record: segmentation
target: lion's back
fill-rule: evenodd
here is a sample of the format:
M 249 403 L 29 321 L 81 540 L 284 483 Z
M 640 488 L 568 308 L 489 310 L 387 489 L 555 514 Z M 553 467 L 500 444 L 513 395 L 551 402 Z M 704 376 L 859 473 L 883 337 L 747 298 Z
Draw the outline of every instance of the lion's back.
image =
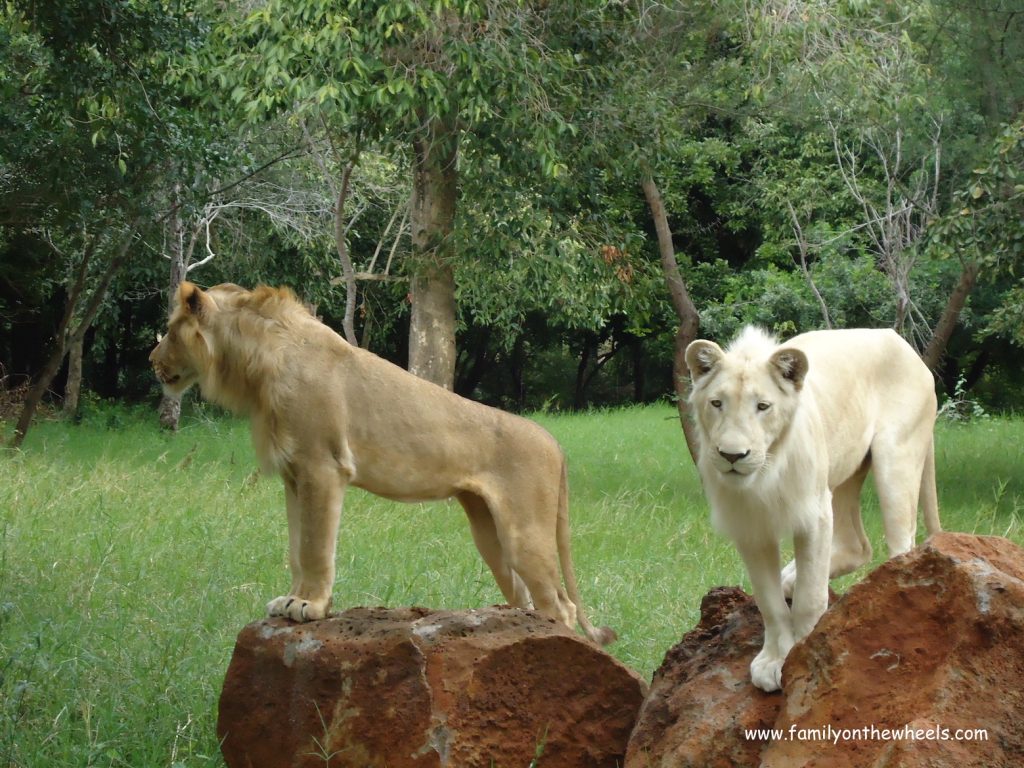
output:
M 810 332 L 793 338 L 785 345 L 797 347 L 806 353 L 809 363 L 806 386 L 813 394 L 822 423 L 834 474 L 847 475 L 864 459 L 867 448 L 880 433 L 892 434 L 895 439 L 909 439 L 926 428 L 930 431 L 937 410 L 933 375 L 910 344 L 891 329 L 849 329 Z
M 795 337 L 783 345 L 799 348 L 806 353 L 810 363 L 807 384 L 813 387 L 823 406 L 838 410 L 852 399 L 869 399 L 882 409 L 888 402 L 895 410 L 904 405 L 904 398 L 919 399 L 935 391 L 932 374 L 916 352 L 906 341 L 891 329 L 847 329 L 809 332 Z

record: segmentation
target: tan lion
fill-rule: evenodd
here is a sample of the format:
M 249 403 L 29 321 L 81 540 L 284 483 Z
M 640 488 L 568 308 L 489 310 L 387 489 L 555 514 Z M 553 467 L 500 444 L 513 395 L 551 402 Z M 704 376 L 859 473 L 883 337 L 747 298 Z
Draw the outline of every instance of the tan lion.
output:
M 335 547 L 344 493 L 350 484 L 390 499 L 408 502 L 457 498 L 469 517 L 475 543 L 510 605 L 533 608 L 573 628 L 577 621 L 591 640 L 604 645 L 616 638 L 609 628 L 594 629 L 582 610 L 570 552 L 566 464 L 560 447 L 546 431 L 531 421 L 464 399 L 350 344 L 311 315 L 288 289 L 262 287 L 249 291 L 227 283 L 204 291 L 187 282 L 181 284 L 167 332 L 149 357 L 167 393 L 178 395 L 197 382 L 205 398 L 250 418 L 254 447 L 264 469 L 281 474 L 285 488 L 292 584 L 288 594 L 269 601 L 267 614 L 305 621 L 323 618 L 328 613 L 335 573 Z
M 733 539 L 746 566 L 765 625 L 764 646 L 751 664 L 752 684 L 768 692 L 780 689 L 783 663 L 792 646 L 810 632 L 827 607 L 829 578 L 853 571 L 872 558 L 860 515 L 860 491 L 869 469 L 873 469 L 890 557 L 906 552 L 914 545 L 919 499 L 929 535 L 940 530 L 935 482 L 933 432 L 937 406 L 932 375 L 913 349 L 892 330 L 811 331 L 781 345 L 758 328 L 748 328 L 724 351 L 712 341 L 695 340 L 685 352 L 693 383 L 690 400 L 699 438 L 698 467 L 716 527 Z M 779 540 L 792 535 L 795 559 L 780 573 Z M 792 609 L 784 597 L 792 596 Z

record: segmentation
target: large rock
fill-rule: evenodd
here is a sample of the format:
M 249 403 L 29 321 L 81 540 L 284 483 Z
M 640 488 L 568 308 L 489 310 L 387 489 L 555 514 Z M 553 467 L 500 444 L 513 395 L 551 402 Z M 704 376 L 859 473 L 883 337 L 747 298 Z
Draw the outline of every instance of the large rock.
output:
M 764 743 L 735 737 L 745 729 L 769 729 L 777 718 L 782 702 L 781 697 L 760 691 L 749 683 L 749 665 L 763 643 L 763 624 L 754 600 L 737 587 L 718 587 L 708 593 L 701 602 L 700 624 L 668 652 L 661 666 L 655 673 L 650 690 L 629 743 L 625 764 L 626 768 L 731 768 L 735 766 L 756 766 Z
M 785 704 L 775 727 L 787 733 L 814 735 L 810 730 L 825 728 L 830 746 L 811 738 L 776 739 L 762 754 L 763 766 L 780 768 L 793 766 L 939 768 L 1024 766 L 1024 569 L 1024 550 L 1003 538 L 938 533 L 917 550 L 883 564 L 862 583 L 854 587 L 821 620 L 810 637 L 792 652 L 784 670 Z M 967 737 L 962 731 L 984 729 L 985 741 Z M 913 729 L 912 738 L 893 738 L 892 730 Z
M 784 668 L 782 694 L 766 695 L 750 686 L 746 668 L 760 644 L 760 618 L 749 599 L 727 593 L 711 594 L 699 627 L 670 652 L 656 678 L 628 748 L 626 768 L 705 766 L 823 767 L 922 768 L 1007 767 L 1024 765 L 1024 594 L 1024 550 L 1002 538 L 939 533 L 913 552 L 883 564 L 829 608 L 810 636 L 794 648 Z M 746 738 L 747 728 L 776 729 L 773 737 Z M 983 729 L 984 737 L 965 732 Z
M 315 766 L 363 768 L 528 766 L 540 754 L 539 766 L 595 768 L 621 765 L 629 734 L 647 689 L 643 680 L 599 648 L 562 625 L 530 612 L 495 607 L 475 611 L 435 612 L 424 609 L 352 609 L 326 620 L 301 625 L 274 618 L 247 625 L 238 638 L 220 699 L 218 733 L 228 768 Z

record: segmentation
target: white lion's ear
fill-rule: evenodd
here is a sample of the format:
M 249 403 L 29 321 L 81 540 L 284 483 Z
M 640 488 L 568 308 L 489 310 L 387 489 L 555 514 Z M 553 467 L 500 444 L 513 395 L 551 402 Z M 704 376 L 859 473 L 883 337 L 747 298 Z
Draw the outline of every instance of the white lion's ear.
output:
M 711 372 L 724 356 L 722 349 L 716 343 L 706 340 L 697 340 L 689 344 L 685 352 L 685 361 L 690 373 L 691 379 L 696 381 Z
M 775 373 L 783 379 L 789 381 L 797 390 L 801 389 L 809 367 L 809 360 L 803 351 L 795 348 L 787 348 L 783 347 L 775 352 L 772 356 L 770 362 L 774 369 Z

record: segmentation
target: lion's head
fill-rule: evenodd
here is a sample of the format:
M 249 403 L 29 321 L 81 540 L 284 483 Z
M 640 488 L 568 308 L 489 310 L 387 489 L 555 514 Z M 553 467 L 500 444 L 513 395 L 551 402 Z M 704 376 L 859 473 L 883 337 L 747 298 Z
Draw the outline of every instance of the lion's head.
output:
M 241 411 L 257 396 L 268 371 L 275 367 L 274 351 L 281 347 L 272 341 L 274 334 L 296 322 L 308 321 L 313 318 L 290 289 L 261 286 L 250 291 L 233 284 L 220 284 L 205 291 L 186 281 L 179 286 L 165 336 L 159 337 L 149 359 L 166 393 L 176 397 L 198 382 L 206 397 L 232 410 Z
M 210 367 L 212 349 L 202 326 L 216 308 L 214 299 L 191 283 L 183 282 L 178 289 L 166 334 L 158 337 L 158 343 L 149 356 L 154 371 L 168 396 L 179 396 L 199 380 L 201 374 Z
M 696 340 L 688 346 L 685 356 L 693 384 L 689 402 L 697 424 L 702 460 L 729 482 L 741 483 L 757 475 L 769 465 L 776 446 L 784 437 L 799 404 L 799 397 L 808 369 L 808 359 L 800 349 L 778 345 L 776 340 L 758 328 L 747 327 L 724 352 L 714 341 Z

